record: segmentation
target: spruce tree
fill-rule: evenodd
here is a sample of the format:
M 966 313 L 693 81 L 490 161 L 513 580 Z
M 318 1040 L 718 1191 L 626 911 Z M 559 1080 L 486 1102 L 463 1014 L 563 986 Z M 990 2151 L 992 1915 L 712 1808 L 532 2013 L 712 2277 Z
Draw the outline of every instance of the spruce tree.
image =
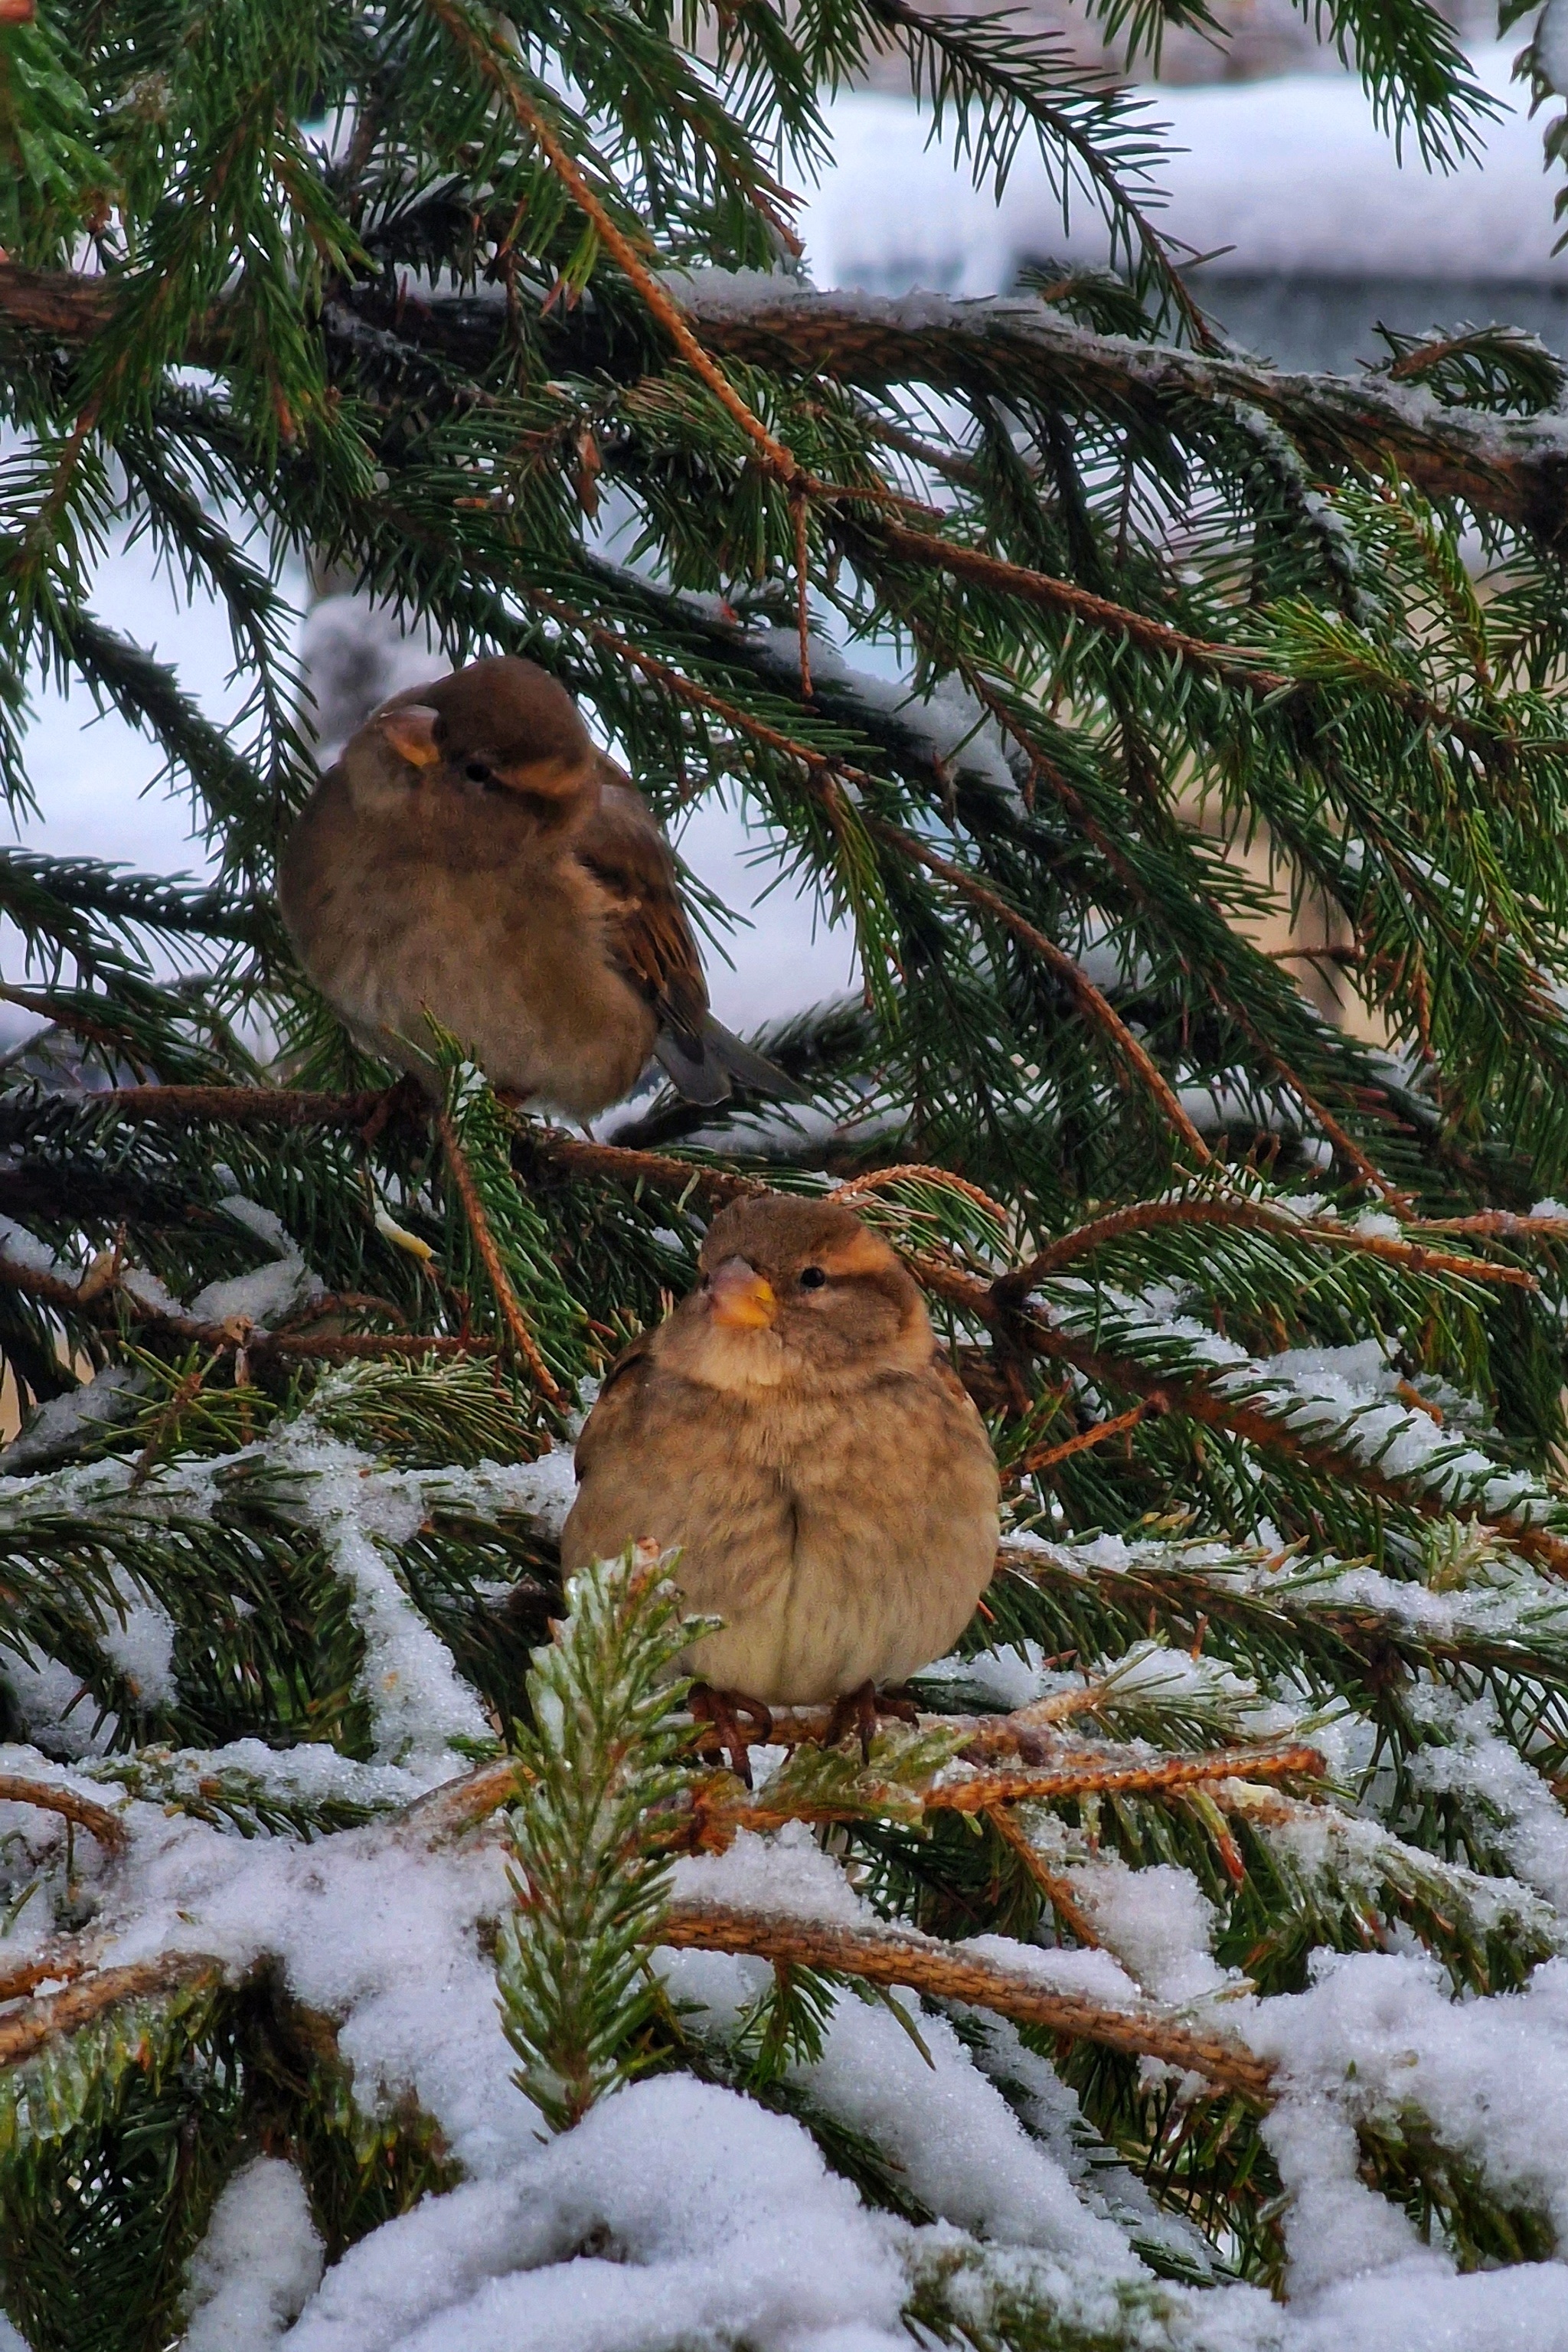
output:
M 493 10 L 476 0 L 68 0 L 0 9 L 5 788 L 26 802 L 27 681 L 51 674 L 155 740 L 216 853 L 210 885 L 9 850 L 0 898 L 16 948 L 0 997 L 48 1024 L 0 1070 L 0 1352 L 26 1427 L 0 1465 L 0 2301 L 32 2352 L 261 2347 L 437 2347 L 952 2343 L 991 2348 L 1397 2343 L 1423 2309 L 1478 2346 L 1562 2309 L 1568 1959 L 1568 1469 L 1562 1405 L 1568 1280 L 1568 901 L 1563 370 L 1535 342 L 1484 325 L 1402 334 L 1354 381 L 1281 373 L 1225 342 L 1158 220 L 1158 142 L 1142 115 L 1006 19 L 871 0 Z M 729 794 L 781 883 L 853 921 L 864 992 L 756 1038 L 810 1093 L 803 1110 L 644 1097 L 591 1139 L 498 1101 L 451 1038 L 437 1106 L 361 1057 L 292 963 L 271 898 L 276 849 L 314 773 L 281 572 L 301 555 L 467 656 L 517 650 L 561 677 L 665 817 Z M 750 1186 L 842 1192 L 906 1253 L 1004 1464 L 1007 1535 L 986 1604 L 869 1752 L 786 1717 L 748 1790 L 700 1747 L 668 1668 L 684 1638 L 668 1563 L 640 1552 L 561 1586 L 555 1554 L 575 1418 L 616 1350 L 686 1286 L 714 1206 Z M 789 192 L 825 153 L 824 98 L 889 55 L 985 184 L 1028 149 L 1111 230 L 1113 270 L 1053 269 L 984 302 L 819 292 L 798 265 Z M 1416 170 L 1472 149 L 1489 104 L 1426 0 L 1329 0 L 1324 16 Z M 221 731 L 164 664 L 95 616 L 94 575 L 127 527 L 229 617 L 250 703 Z M 1255 930 L 1274 899 L 1325 904 L 1358 1024 L 1329 1022 Z M 1203 0 L 1089 0 L 1138 58 Z

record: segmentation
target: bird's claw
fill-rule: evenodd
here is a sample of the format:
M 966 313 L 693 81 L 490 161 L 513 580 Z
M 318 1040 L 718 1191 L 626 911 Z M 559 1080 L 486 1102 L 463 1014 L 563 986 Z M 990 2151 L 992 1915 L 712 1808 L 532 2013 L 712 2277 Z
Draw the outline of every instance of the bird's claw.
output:
M 708 1727 L 709 1736 L 699 1741 L 700 1753 L 720 1753 L 748 1790 L 752 1787 L 746 1733 L 742 1730 L 741 1717 L 745 1717 L 754 1728 L 755 1738 L 765 1743 L 773 1733 L 773 1717 L 769 1707 L 739 1693 L 717 1690 L 703 1683 L 693 1684 L 688 1697 L 689 1711 L 700 1724 Z
M 416 1078 L 405 1073 L 384 1090 L 361 1131 L 361 1141 L 367 1150 L 373 1147 L 385 1129 L 395 1118 L 422 1115 L 428 1108 L 428 1097 Z
M 872 1742 L 879 1727 L 878 1696 L 873 1681 L 868 1678 L 857 1688 L 841 1696 L 835 1701 L 823 1743 L 826 1747 L 837 1746 L 851 1731 L 858 1732 L 860 1743 L 863 1766 L 869 1764 Z

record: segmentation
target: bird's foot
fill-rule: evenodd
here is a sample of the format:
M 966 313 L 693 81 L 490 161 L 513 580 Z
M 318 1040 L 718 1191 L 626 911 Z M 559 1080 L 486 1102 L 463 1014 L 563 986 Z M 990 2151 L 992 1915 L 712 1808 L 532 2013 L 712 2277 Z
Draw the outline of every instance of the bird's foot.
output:
M 879 1728 L 880 1717 L 886 1715 L 909 1723 L 918 1722 L 918 1713 L 910 1700 L 898 1693 L 879 1693 L 870 1678 L 836 1701 L 822 1741 L 825 1747 L 836 1746 L 852 1731 L 858 1734 L 860 1742 L 863 1766 L 869 1763 L 873 1739 Z
M 869 1763 L 872 1741 L 879 1727 L 878 1697 L 873 1681 L 868 1678 L 857 1688 L 839 1696 L 835 1702 L 823 1741 L 825 1747 L 836 1747 L 852 1731 L 858 1733 L 863 1766 Z
M 742 1717 L 754 1727 L 754 1738 L 765 1743 L 773 1733 L 772 1711 L 764 1705 L 738 1693 L 718 1690 L 700 1681 L 691 1686 L 687 1704 L 693 1717 L 708 1729 L 698 1744 L 700 1753 L 721 1755 L 748 1790 L 752 1785 L 746 1733 L 741 1728 Z
M 880 1690 L 877 1695 L 878 1712 L 882 1716 L 890 1716 L 897 1720 L 911 1726 L 918 1726 L 920 1718 L 918 1707 L 914 1700 L 904 1689 Z
M 361 1139 L 366 1149 L 372 1148 L 392 1120 L 406 1116 L 423 1118 L 429 1108 L 429 1097 L 416 1077 L 406 1073 L 383 1091 L 361 1132 Z

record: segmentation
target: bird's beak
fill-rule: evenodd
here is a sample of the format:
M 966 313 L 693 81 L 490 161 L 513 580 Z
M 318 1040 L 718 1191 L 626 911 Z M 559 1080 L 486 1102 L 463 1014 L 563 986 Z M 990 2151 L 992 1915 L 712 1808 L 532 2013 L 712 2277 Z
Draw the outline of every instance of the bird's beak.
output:
M 379 723 L 383 737 L 398 756 L 411 766 L 423 767 L 439 762 L 442 755 L 435 736 L 439 715 L 429 706 L 416 704 L 402 706 L 384 715 Z
M 743 1257 L 734 1256 L 724 1261 L 710 1276 L 710 1295 L 711 1319 L 727 1328 L 759 1329 L 772 1326 L 777 1310 L 777 1298 L 772 1286 Z

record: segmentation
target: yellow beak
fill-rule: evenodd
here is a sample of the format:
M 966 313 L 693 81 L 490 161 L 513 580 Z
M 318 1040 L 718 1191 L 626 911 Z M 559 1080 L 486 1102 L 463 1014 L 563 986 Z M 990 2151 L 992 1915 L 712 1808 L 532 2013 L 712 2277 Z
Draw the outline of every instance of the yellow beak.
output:
M 777 1300 L 771 1285 L 742 1257 L 737 1256 L 726 1260 L 711 1276 L 710 1286 L 710 1311 L 714 1321 L 725 1328 L 739 1329 L 756 1329 L 771 1327 L 777 1310 Z

